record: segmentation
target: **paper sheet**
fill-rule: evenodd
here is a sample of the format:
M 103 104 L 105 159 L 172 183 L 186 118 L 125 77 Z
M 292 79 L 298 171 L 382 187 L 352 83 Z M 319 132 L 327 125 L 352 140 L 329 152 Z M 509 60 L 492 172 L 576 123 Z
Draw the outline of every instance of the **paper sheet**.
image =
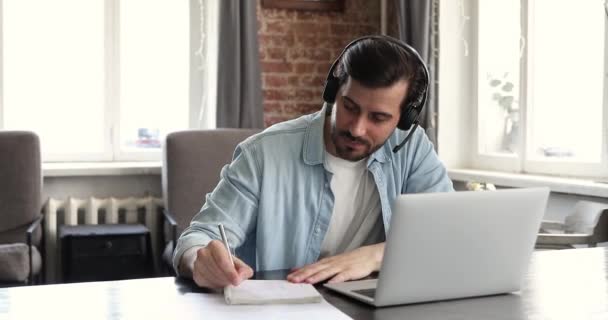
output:
M 284 319 L 297 320 L 326 319 L 339 319 L 352 319 L 323 299 L 321 303 L 301 304 L 294 304 L 286 305 L 282 304 L 270 305 L 229 305 L 225 303 L 224 298 L 221 294 L 186 293 L 177 300 L 177 305 L 181 310 L 180 314 L 180 320 L 189 319 L 232 319 L 263 320 Z M 182 318 L 181 316 L 187 314 L 187 318 Z
M 322 298 L 318 291 L 311 284 L 303 283 L 291 283 L 285 280 L 245 280 L 238 286 L 227 286 L 224 290 L 225 301 L 229 304 L 286 304 L 309 303 L 317 303 L 321 302 Z

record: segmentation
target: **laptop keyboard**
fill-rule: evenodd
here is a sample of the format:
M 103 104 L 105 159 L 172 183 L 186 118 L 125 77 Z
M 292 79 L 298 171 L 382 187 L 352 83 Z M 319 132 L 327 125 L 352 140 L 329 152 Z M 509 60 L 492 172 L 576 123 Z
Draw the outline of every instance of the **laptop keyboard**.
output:
M 366 296 L 371 297 L 369 298 L 374 298 L 375 296 L 376 289 L 372 288 L 374 289 L 367 289 L 357 290 L 353 290 L 353 292 Z

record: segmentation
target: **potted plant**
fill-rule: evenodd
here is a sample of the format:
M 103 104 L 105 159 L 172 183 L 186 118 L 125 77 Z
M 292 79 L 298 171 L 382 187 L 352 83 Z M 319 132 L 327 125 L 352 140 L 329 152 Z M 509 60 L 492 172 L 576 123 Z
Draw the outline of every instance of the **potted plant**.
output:
M 508 151 L 515 153 L 517 150 L 519 142 L 520 126 L 520 116 L 518 100 L 515 99 L 514 91 L 515 85 L 509 78 L 509 73 L 507 72 L 501 77 L 488 76 L 489 84 L 493 92 L 492 99 L 504 112 L 503 136 L 502 149 Z

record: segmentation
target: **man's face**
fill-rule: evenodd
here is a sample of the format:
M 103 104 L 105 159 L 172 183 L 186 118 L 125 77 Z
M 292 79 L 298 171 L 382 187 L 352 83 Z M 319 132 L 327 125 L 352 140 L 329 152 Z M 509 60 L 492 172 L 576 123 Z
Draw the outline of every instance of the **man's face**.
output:
M 404 100 L 408 87 L 408 82 L 404 80 L 399 81 L 391 86 L 383 88 L 369 88 L 365 87 L 357 81 L 349 78 L 339 91 L 336 100 L 331 117 L 331 123 L 329 127 L 329 139 L 325 139 L 327 150 L 332 154 L 346 160 L 357 161 L 367 157 L 381 147 L 396 127 L 399 121 L 401 104 Z

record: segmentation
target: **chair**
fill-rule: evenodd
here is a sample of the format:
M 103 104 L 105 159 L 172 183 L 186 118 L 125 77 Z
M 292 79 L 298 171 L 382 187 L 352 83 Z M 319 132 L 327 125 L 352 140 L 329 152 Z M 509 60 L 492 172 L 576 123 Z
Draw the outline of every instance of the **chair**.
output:
M 222 167 L 230 162 L 237 144 L 254 134 L 259 132 L 259 129 L 218 129 L 214 130 L 190 130 L 171 133 L 167 136 L 163 150 L 162 187 L 165 206 L 164 217 L 169 229 L 165 234 L 169 240 L 163 253 L 163 260 L 170 266 L 178 235 L 189 225 L 193 216 L 199 212 L 205 200 L 205 195 L 213 190 L 218 183 Z
M 580 201 L 575 204 L 574 212 L 565 218 L 564 222 L 548 221 L 542 221 L 536 244 L 536 249 L 559 249 L 576 248 L 577 245 L 585 245 L 589 247 L 595 247 L 599 243 L 608 242 L 608 203 L 602 203 L 587 201 Z
M 42 259 L 38 249 L 42 247 L 42 234 L 40 226 L 42 219 L 41 210 L 42 206 L 41 197 L 42 181 L 40 145 L 38 136 L 34 132 L 14 131 L 0 131 L 0 286 L 5 286 L 36 283 L 41 281 Z

